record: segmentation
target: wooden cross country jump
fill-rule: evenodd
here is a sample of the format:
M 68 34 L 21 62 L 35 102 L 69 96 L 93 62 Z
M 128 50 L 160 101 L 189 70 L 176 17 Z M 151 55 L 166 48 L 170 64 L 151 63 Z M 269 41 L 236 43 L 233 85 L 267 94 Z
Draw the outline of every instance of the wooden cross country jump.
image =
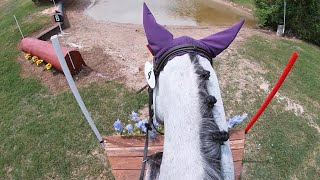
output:
M 138 180 L 140 175 L 141 165 L 143 159 L 145 136 L 107 136 L 103 138 L 105 142 L 105 148 L 108 160 L 112 170 L 112 174 L 113 174 L 116 180 Z M 239 180 L 241 176 L 242 165 L 242 161 L 244 153 L 245 131 L 243 130 L 230 130 L 230 144 L 232 152 L 234 164 L 235 175 L 235 179 Z M 148 155 L 149 156 L 157 152 L 163 152 L 163 136 L 157 136 L 156 140 L 149 140 Z

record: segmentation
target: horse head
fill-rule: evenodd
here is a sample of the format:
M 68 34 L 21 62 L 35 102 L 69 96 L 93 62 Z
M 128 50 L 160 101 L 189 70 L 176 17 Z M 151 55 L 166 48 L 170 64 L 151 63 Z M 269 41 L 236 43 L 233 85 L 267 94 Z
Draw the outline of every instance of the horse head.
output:
M 230 45 L 234 39 L 244 23 L 244 20 L 223 31 L 210 35 L 199 40 L 186 36 L 176 38 L 166 29 L 162 25 L 158 24 L 146 4 L 144 2 L 143 15 L 143 24 L 148 42 L 148 47 L 154 57 L 153 65 L 155 69 L 156 85 L 153 91 L 154 109 L 156 119 L 165 125 L 164 149 L 160 171 L 149 169 L 147 175 L 150 179 L 154 178 L 167 179 L 234 179 L 233 164 L 231 152 L 228 141 L 228 132 L 224 109 L 217 77 L 211 63 L 212 59 L 218 55 Z M 149 168 L 153 167 L 151 162 Z

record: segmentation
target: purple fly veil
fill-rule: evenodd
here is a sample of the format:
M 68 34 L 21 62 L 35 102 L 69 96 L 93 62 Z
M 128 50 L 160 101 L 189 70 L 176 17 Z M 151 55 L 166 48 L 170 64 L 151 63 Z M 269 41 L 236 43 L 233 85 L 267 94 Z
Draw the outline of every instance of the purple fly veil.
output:
M 158 24 L 155 19 L 153 15 L 150 11 L 146 4 L 147 3 L 144 3 L 143 12 L 143 23 L 145 31 L 149 45 L 149 49 L 152 50 L 152 54 L 154 55 L 156 54 L 164 47 L 173 40 L 173 35 L 161 25 Z
M 236 24 L 229 28 L 223 31 L 208 36 L 202 39 L 198 40 L 191 38 L 186 36 L 173 39 L 173 35 L 166 29 L 161 25 L 157 23 L 154 17 L 145 3 L 144 2 L 143 13 L 143 22 L 144 28 L 148 42 L 148 47 L 151 52 L 154 56 L 158 57 L 164 52 L 168 49 L 176 46 L 186 44 L 190 44 L 190 39 L 192 44 L 203 46 L 210 51 L 213 57 L 217 56 L 219 54 L 230 45 L 235 38 L 245 21 L 242 20 Z
M 206 45 L 212 52 L 212 55 L 213 53 L 216 57 L 219 54 L 229 46 L 235 38 L 239 31 L 243 25 L 245 21 L 246 20 L 241 20 L 241 21 L 229 28 L 225 30 L 212 35 L 206 37 L 200 40 L 198 41 L 200 41 Z

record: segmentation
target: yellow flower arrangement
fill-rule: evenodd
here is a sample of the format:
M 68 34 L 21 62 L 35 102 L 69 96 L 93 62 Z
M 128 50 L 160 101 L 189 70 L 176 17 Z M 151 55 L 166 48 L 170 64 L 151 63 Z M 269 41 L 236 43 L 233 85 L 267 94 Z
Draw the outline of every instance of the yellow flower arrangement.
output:
M 45 65 L 45 66 L 47 70 L 51 70 L 52 66 L 53 65 L 49 63 Z
M 25 54 L 25 58 L 26 60 L 30 60 L 32 56 L 30 55 L 32 54 Z
M 33 56 L 32 59 L 32 60 L 34 63 L 39 60 L 37 56 Z
M 43 62 L 43 60 L 38 60 L 35 62 L 37 66 L 40 66 Z

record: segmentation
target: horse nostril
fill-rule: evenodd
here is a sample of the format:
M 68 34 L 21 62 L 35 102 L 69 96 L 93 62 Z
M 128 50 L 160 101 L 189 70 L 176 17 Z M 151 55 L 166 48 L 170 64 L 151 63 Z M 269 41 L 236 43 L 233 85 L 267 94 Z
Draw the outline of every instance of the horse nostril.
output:
M 217 101 L 217 99 L 213 96 L 209 95 L 211 96 L 208 96 L 207 100 L 208 106 L 209 108 L 213 108 Z
M 204 70 L 201 74 L 200 76 L 202 79 L 209 80 L 210 75 L 210 71 Z

